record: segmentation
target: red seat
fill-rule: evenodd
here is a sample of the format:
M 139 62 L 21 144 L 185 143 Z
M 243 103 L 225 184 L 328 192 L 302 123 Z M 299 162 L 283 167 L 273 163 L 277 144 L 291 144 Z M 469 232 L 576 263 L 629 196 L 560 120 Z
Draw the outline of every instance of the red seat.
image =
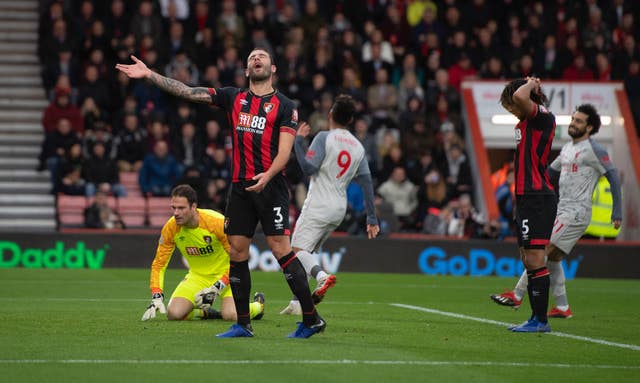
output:
M 129 195 L 118 199 L 118 206 L 117 210 L 125 224 L 128 228 L 139 227 L 144 227 L 147 219 L 146 200 L 141 196 L 134 196 Z
M 150 226 L 154 228 L 161 228 L 172 215 L 173 213 L 170 204 L 170 197 L 147 197 L 147 208 L 149 223 Z
M 128 195 L 134 196 L 138 197 L 143 195 L 140 189 L 138 177 L 138 172 L 120 172 L 119 175 L 120 179 L 120 183 L 124 186 Z
M 84 226 L 84 210 L 87 206 L 87 199 L 83 196 L 72 196 L 61 194 L 57 195 L 57 213 L 60 226 L 65 227 L 80 227 Z

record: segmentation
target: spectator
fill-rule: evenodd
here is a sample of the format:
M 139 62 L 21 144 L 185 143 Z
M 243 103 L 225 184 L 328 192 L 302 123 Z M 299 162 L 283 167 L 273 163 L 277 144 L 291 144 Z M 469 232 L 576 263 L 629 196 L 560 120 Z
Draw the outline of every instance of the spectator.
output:
M 241 46 L 245 35 L 244 23 L 242 19 L 237 13 L 235 1 L 229 0 L 223 0 L 222 2 L 220 15 L 218 16 L 216 24 L 217 26 L 217 36 L 224 36 L 228 35 L 232 37 L 235 43 L 235 46 Z
M 44 129 L 45 135 L 54 132 L 60 119 L 66 119 L 73 131 L 77 134 L 81 135 L 84 130 L 84 123 L 82 115 L 79 109 L 70 103 L 70 89 L 66 88 L 56 88 L 55 93 L 55 100 L 45 108 L 42 120 L 42 124 Z
M 425 220 L 430 214 L 438 216 L 440 212 L 439 210 L 445 207 L 449 200 L 449 195 L 444 177 L 440 170 L 433 166 L 423 177 L 417 192 L 417 200 L 418 204 L 416 214 L 416 223 L 419 225 L 425 225 Z
M 108 193 L 112 193 L 118 197 L 122 197 L 126 195 L 126 191 L 123 185 L 119 184 L 119 175 L 117 165 L 114 161 L 107 156 L 105 147 L 102 142 L 96 142 L 92 148 L 92 156 L 84 162 L 82 174 L 87 183 L 85 191 L 87 198 L 95 195 L 97 189 Z
M 473 67 L 470 59 L 466 53 L 461 53 L 456 63 L 451 66 L 448 71 L 449 75 L 449 82 L 454 89 L 458 92 L 460 92 L 462 82 L 465 80 L 470 80 L 476 78 L 477 70 Z
M 383 68 L 376 70 L 375 79 L 375 84 L 369 87 L 367 93 L 367 100 L 372 116 L 371 129 L 373 133 L 383 126 L 390 129 L 396 128 L 396 124 L 397 114 L 396 110 L 398 102 L 398 98 L 396 88 L 388 82 L 388 71 Z
M 411 124 L 411 129 L 402 135 L 402 149 L 409 165 L 411 165 L 418 162 L 423 153 L 432 148 L 435 143 L 434 140 L 433 135 L 428 132 L 424 119 L 417 119 Z
M 447 231 L 449 236 L 470 238 L 475 235 L 478 231 L 486 222 L 486 221 L 482 215 L 476 211 L 472 204 L 470 195 L 466 194 L 462 194 L 456 202 L 452 204 L 453 212 Z
M 111 99 L 109 89 L 104 79 L 99 76 L 98 68 L 94 65 L 90 65 L 86 67 L 82 84 L 78 89 L 79 91 L 79 103 L 82 104 L 86 98 L 91 97 L 100 108 L 104 110 L 111 110 Z
M 410 228 L 414 220 L 413 215 L 417 206 L 417 201 L 416 186 L 407 179 L 405 167 L 397 166 L 393 170 L 389 179 L 381 184 L 377 191 L 384 199 L 392 204 L 394 213 L 398 218 L 401 223 L 401 228 L 406 230 Z
M 116 148 L 113 141 L 113 136 L 110 131 L 110 127 L 103 121 L 97 121 L 94 125 L 94 129 L 90 131 L 87 131 L 82 140 L 84 157 L 88 159 L 93 155 L 93 148 L 97 143 L 101 143 L 105 149 L 105 156 L 110 160 L 115 161 L 117 155 Z
M 370 59 L 363 61 L 362 70 L 362 81 L 364 86 L 369 86 L 374 85 L 377 81 L 378 71 L 383 68 L 387 73 L 387 78 L 393 70 L 393 65 L 382 57 L 381 48 L 381 44 L 372 44 L 370 48 L 371 55 Z
M 124 127 L 116 136 L 114 140 L 114 145 L 117 155 L 117 164 L 120 172 L 138 172 L 142 166 L 142 162 L 147 151 L 147 132 L 140 127 L 139 120 L 135 112 L 130 112 L 124 116 Z
M 365 150 L 366 156 L 370 171 L 372 172 L 372 176 L 374 179 L 377 175 L 381 165 L 381 161 L 378 149 L 377 148 L 374 136 L 368 132 L 368 124 L 363 118 L 357 118 L 354 123 L 354 135 L 360 142 Z
M 182 168 L 173 155 L 169 153 L 169 147 L 165 141 L 156 141 L 153 152 L 146 155 L 139 173 L 139 181 L 141 190 L 145 196 L 169 196 L 172 188 L 176 183 L 182 174 Z
M 130 22 L 129 15 L 126 11 L 123 0 L 112 0 L 110 10 L 105 19 L 105 28 L 107 37 L 110 39 L 110 45 L 113 49 L 118 45 L 121 39 L 129 33 Z
M 224 195 L 229 187 L 231 179 L 230 162 L 224 148 L 217 148 L 211 151 L 208 150 L 206 155 L 203 161 L 204 173 L 205 178 L 209 179 L 215 183 L 216 192 Z
M 444 97 L 451 109 L 455 110 L 459 110 L 460 102 L 460 93 L 449 83 L 449 74 L 446 69 L 438 69 L 435 73 L 434 81 L 430 81 L 426 90 L 426 106 L 428 111 L 432 111 L 436 110 L 437 103 L 440 97 Z
M 70 86 L 77 87 L 77 74 L 79 71 L 77 62 L 74 58 L 70 46 L 65 45 L 60 47 L 57 53 L 57 59 L 49 63 L 45 64 L 43 72 L 42 71 L 43 84 L 47 92 L 54 88 L 60 75 L 64 75 L 68 77 L 70 82 Z
M 398 97 L 397 104 L 400 111 L 406 110 L 410 98 L 417 97 L 421 101 L 425 99 L 425 93 L 423 88 L 418 82 L 417 76 L 415 72 L 406 72 L 403 76 L 400 82 L 398 89 Z
M 85 129 L 90 130 L 94 130 L 99 122 L 103 123 L 109 120 L 109 116 L 107 112 L 102 109 L 97 105 L 92 97 L 86 97 L 81 106 L 80 111 L 83 117 L 83 122 Z
M 408 98 L 407 103 L 403 111 L 399 113 L 398 118 L 398 125 L 399 129 L 402 134 L 410 130 L 414 122 L 418 120 L 422 120 L 424 122 L 426 114 L 426 111 L 424 107 L 424 103 L 421 98 L 415 95 L 413 95 Z
M 458 198 L 463 194 L 467 194 L 472 192 L 472 179 L 470 166 L 461 146 L 457 144 L 452 144 L 446 152 L 446 156 L 448 165 L 448 171 L 446 180 L 450 195 L 454 198 Z
M 69 149 L 59 164 L 59 176 L 54 188 L 54 194 L 59 192 L 68 195 L 85 195 L 85 181 L 82 175 L 82 171 L 84 160 L 82 153 L 82 147 L 80 143 L 76 141 Z
M 57 125 L 56 130 L 46 135 L 42 145 L 41 152 L 39 156 L 39 164 L 37 170 L 42 172 L 46 167 L 50 172 L 52 185 L 55 185 L 58 178 L 58 165 L 61 159 L 65 157 L 72 145 L 80 141 L 78 134 L 72 130 L 70 121 L 65 118 L 59 118 Z
M 137 12 L 134 15 L 131 20 L 130 28 L 129 29 L 133 35 L 136 41 L 141 41 L 144 36 L 151 36 L 158 40 L 162 34 L 162 23 L 160 18 L 153 12 L 153 4 L 151 0 L 142 0 L 139 4 Z
M 124 229 L 125 225 L 119 214 L 108 204 L 108 194 L 103 191 L 97 191 L 94 202 L 84 210 L 84 224 L 86 228 L 107 229 Z
M 175 155 L 177 160 L 185 167 L 195 166 L 200 163 L 204 154 L 205 148 L 202 141 L 196 137 L 196 129 L 193 123 L 189 122 L 184 122 L 180 128 L 180 135 L 177 140 L 174 141 L 173 152 Z
M 572 63 L 563 71 L 562 78 L 567 81 L 586 80 L 594 80 L 594 76 L 592 71 L 587 67 L 585 57 L 583 53 L 579 52 L 574 58 Z
M 323 131 L 329 131 L 329 120 L 328 118 L 331 107 L 333 104 L 333 95 L 328 92 L 322 94 L 319 100 L 314 100 L 314 110 L 309 117 L 310 133 L 311 138 L 315 136 L 318 132 Z

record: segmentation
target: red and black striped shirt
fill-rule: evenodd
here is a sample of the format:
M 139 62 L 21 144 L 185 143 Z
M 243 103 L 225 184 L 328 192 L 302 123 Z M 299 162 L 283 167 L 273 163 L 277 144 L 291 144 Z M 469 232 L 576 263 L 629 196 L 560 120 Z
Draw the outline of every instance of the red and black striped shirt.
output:
M 516 125 L 515 130 L 517 145 L 515 163 L 515 195 L 534 194 L 554 194 L 554 189 L 550 182 L 546 171 L 550 152 L 556 129 L 555 116 L 542 105 L 535 105 L 530 115 Z
M 230 87 L 223 88 L 209 88 L 213 104 L 226 110 L 229 126 L 233 129 L 232 172 L 232 182 L 249 180 L 254 176 L 269 169 L 274 159 L 278 153 L 279 135 L 283 133 L 296 135 L 298 120 L 298 114 L 294 102 L 276 90 L 269 94 L 262 96 L 255 95 L 250 90 Z

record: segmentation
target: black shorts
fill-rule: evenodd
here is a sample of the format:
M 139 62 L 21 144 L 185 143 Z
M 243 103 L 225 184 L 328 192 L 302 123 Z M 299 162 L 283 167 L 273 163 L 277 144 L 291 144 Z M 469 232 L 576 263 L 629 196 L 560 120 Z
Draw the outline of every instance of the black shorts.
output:
M 289 212 L 289 189 L 286 179 L 280 174 L 271 179 L 261 193 L 246 191 L 246 187 L 254 185 L 256 181 L 243 181 L 232 183 L 227 199 L 227 205 L 225 213 L 225 234 L 230 235 L 241 235 L 252 238 L 254 234 L 259 221 L 265 235 L 290 235 Z
M 549 242 L 556 215 L 557 205 L 557 197 L 552 194 L 528 194 L 526 195 L 516 195 L 516 203 L 515 220 L 519 230 L 518 241 L 519 246 L 528 249 L 540 249 L 545 247 Z

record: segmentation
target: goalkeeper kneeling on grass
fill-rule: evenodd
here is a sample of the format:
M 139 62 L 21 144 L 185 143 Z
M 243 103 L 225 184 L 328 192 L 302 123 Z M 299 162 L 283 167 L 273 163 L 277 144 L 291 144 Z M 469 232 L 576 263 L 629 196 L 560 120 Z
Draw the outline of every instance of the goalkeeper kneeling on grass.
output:
M 230 264 L 229 253 L 229 243 L 224 232 L 224 216 L 216 211 L 197 208 L 197 198 L 195 190 L 190 185 L 178 185 L 171 192 L 171 208 L 174 214 L 163 227 L 154 259 L 151 268 L 150 286 L 153 299 L 141 318 L 145 321 L 155 317 L 158 310 L 170 320 L 185 320 L 193 318 L 208 319 L 221 319 L 236 322 L 236 310 L 228 278 Z M 165 307 L 163 289 L 165 272 L 175 248 L 179 250 L 188 264 L 189 271 L 173 292 L 167 308 Z M 260 319 L 264 313 L 264 294 L 255 292 L 254 301 L 250 305 L 250 315 L 252 319 Z M 219 296 L 221 300 L 221 308 L 219 312 L 211 307 Z

